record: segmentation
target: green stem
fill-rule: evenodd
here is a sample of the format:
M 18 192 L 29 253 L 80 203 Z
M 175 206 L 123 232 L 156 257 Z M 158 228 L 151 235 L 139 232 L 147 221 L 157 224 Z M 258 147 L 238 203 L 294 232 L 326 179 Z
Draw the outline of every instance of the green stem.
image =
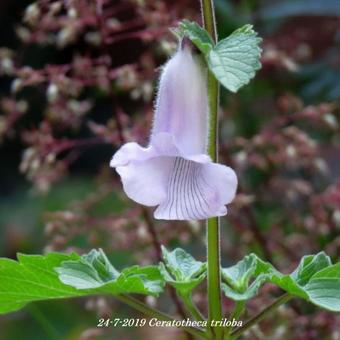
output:
M 185 305 L 187 309 L 194 318 L 195 320 L 200 321 L 205 321 L 205 319 L 204 317 L 193 302 L 192 299 L 190 292 L 189 294 L 184 295 L 180 295 L 181 298 Z
M 250 328 L 261 321 L 266 317 L 273 312 L 280 306 L 290 300 L 293 296 L 287 293 L 286 293 L 282 295 L 270 305 L 268 306 L 262 311 L 257 315 L 251 319 L 245 324 L 241 327 L 231 333 L 231 339 L 235 339 L 238 337 Z
M 246 301 L 236 301 L 235 304 L 234 308 L 230 316 L 230 317 L 231 322 L 233 319 L 238 320 L 244 311 L 246 303 Z M 224 338 L 225 340 L 229 339 L 229 335 L 232 329 L 232 327 L 231 326 L 226 328 L 224 334 Z
M 246 303 L 246 301 L 236 301 L 234 309 L 230 317 L 231 321 L 233 319 L 237 320 L 242 314 L 244 311 Z
M 119 295 L 115 297 L 117 298 L 117 299 L 133 308 L 146 315 L 161 321 L 174 321 L 177 320 L 164 313 L 154 309 L 150 307 L 138 300 L 130 296 L 126 295 Z M 204 331 L 195 327 L 183 326 L 180 327 L 177 327 L 184 330 L 188 333 L 200 338 L 207 338 L 207 337 Z
M 218 218 L 210 218 L 207 222 L 207 243 L 208 251 L 207 255 L 208 281 L 208 324 L 211 325 L 213 321 L 217 321 L 222 320 L 222 315 L 221 292 L 220 285 L 221 281 L 220 268 L 220 255 L 219 232 L 219 222 Z M 219 340 L 223 339 L 223 329 L 220 327 L 212 327 L 211 330 L 214 335 L 215 335 L 214 339 Z
M 217 118 L 219 99 L 219 84 L 213 74 L 208 69 L 208 81 L 209 103 L 210 114 L 209 121 L 209 132 L 208 151 L 210 156 L 215 163 L 218 159 L 218 116 Z M 217 36 L 216 25 L 213 0 L 200 0 L 201 2 L 202 18 L 204 27 L 211 36 L 214 42 L 217 43 Z
M 208 307 L 209 311 L 208 320 L 210 326 L 212 321 L 222 320 L 221 288 L 220 287 L 221 280 L 220 267 L 220 239 L 219 234 L 220 232 L 219 219 L 216 217 L 208 219 L 207 224 L 207 249 L 208 277 Z M 212 73 L 208 70 L 208 85 L 209 107 L 210 114 L 209 121 L 209 130 L 208 151 L 210 156 L 215 163 L 218 159 L 218 114 L 219 92 L 219 85 Z M 214 42 L 217 42 L 217 35 L 213 0 L 201 0 L 201 5 L 204 27 L 211 36 Z M 214 339 L 219 340 L 223 339 L 223 329 L 220 327 L 216 327 L 211 330 L 214 335 Z

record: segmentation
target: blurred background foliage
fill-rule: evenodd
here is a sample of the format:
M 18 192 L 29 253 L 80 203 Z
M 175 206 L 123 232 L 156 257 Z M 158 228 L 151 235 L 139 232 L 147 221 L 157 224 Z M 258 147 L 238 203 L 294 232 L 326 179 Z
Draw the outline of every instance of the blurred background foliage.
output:
M 154 222 L 149 212 L 125 197 L 118 179 L 108 165 L 114 150 L 126 141 L 147 142 L 152 116 L 153 98 L 160 66 L 176 48 L 176 40 L 167 29 L 183 18 L 200 21 L 198 0 L 163 1 L 159 0 L 49 0 L 25 1 L 1 0 L 0 8 L 0 255 L 14 258 L 17 252 L 36 253 L 73 250 L 83 253 L 94 247 L 102 247 L 118 268 L 134 263 L 145 264 L 157 262 L 160 242 L 173 247 L 179 245 L 190 251 L 199 259 L 205 259 L 204 225 L 198 222 L 182 223 Z M 235 169 L 239 176 L 240 185 L 237 197 L 229 209 L 229 215 L 223 219 L 222 259 L 224 266 L 234 263 L 251 251 L 270 261 L 285 273 L 291 270 L 302 255 L 324 250 L 336 261 L 340 261 L 339 102 L 340 92 L 340 2 L 336 0 L 233 0 L 215 0 L 219 37 L 223 38 L 243 24 L 252 23 L 263 39 L 262 69 L 251 83 L 235 95 L 222 90 L 220 124 L 220 160 Z M 177 330 L 95 328 L 99 317 L 138 316 L 112 299 L 95 298 L 34 304 L 22 311 L 0 318 L 0 339 L 131 339 L 142 338 L 163 339 L 186 338 Z M 246 339 L 340 339 L 340 317 L 317 309 L 305 302 L 294 302 L 280 310 L 279 314 L 248 333 Z M 267 285 L 259 298 L 249 303 L 249 313 L 257 311 L 277 293 L 277 289 Z M 169 295 L 158 301 L 147 298 L 148 302 L 172 313 L 178 312 Z M 193 297 L 203 311 L 206 306 L 203 286 Z M 224 299 L 225 311 L 229 310 L 232 304 Z

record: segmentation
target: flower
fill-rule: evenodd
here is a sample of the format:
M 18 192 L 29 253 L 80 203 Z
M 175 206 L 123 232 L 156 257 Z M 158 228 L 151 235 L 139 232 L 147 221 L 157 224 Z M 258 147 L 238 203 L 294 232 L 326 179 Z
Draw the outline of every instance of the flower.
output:
M 231 202 L 234 198 L 237 186 L 237 177 L 232 169 L 223 165 L 214 163 L 206 153 L 208 136 L 208 101 L 206 73 L 198 57 L 194 56 L 188 46 L 182 46 L 166 64 L 162 70 L 156 104 L 154 121 L 150 139 L 149 146 L 145 148 L 133 142 L 125 144 L 116 152 L 111 161 L 110 166 L 115 168 L 121 178 L 126 195 L 137 202 L 146 206 L 157 206 L 153 216 L 157 219 L 176 220 L 196 220 L 225 215 L 227 211 L 225 205 Z

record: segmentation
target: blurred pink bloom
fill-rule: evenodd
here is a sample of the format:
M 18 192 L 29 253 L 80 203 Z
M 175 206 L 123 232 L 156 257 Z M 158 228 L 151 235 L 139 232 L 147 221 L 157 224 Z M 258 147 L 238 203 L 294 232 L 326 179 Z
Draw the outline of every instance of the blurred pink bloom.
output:
M 223 165 L 213 163 L 206 153 L 208 132 L 208 101 L 206 76 L 199 59 L 193 56 L 189 48 L 185 47 L 180 49 L 168 62 L 163 69 L 160 82 L 155 111 L 155 117 L 149 145 L 146 149 L 135 143 L 128 143 L 124 145 L 116 152 L 111 161 L 110 166 L 115 168 L 121 177 L 124 189 L 128 197 L 141 204 L 148 206 L 158 206 L 154 213 L 155 219 L 176 220 L 196 220 L 225 215 L 227 211 L 225 205 L 231 202 L 234 198 L 237 186 L 237 177 L 232 169 Z

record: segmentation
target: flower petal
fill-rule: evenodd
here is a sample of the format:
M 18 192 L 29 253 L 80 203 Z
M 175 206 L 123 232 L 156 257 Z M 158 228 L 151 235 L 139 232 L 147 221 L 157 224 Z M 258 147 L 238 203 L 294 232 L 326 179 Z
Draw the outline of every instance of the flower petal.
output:
M 151 143 L 153 143 L 154 136 L 162 132 L 167 132 L 174 136 L 176 142 L 184 153 L 189 154 L 201 154 L 206 152 L 208 129 L 208 102 L 206 74 L 198 58 L 192 54 L 188 47 L 184 47 L 179 49 L 177 53 L 170 59 L 163 69 L 160 80 L 159 88 L 156 101 L 155 116 L 151 138 Z
M 225 205 L 229 203 L 234 199 L 236 192 L 238 182 L 237 177 L 235 173 L 231 168 L 221 164 L 213 163 L 209 163 L 204 165 L 204 172 L 203 181 L 208 185 L 218 192 L 218 195 L 220 200 L 220 204 Z
M 174 158 L 168 157 L 158 157 L 142 161 L 131 161 L 128 165 L 115 167 L 121 178 L 124 190 L 127 196 L 138 203 L 148 206 L 155 206 L 160 204 L 166 199 L 167 193 L 167 184 L 170 172 L 173 166 Z
M 186 154 L 180 147 L 176 142 L 175 137 L 169 133 L 163 132 L 156 134 L 153 138 L 152 143 L 149 148 L 154 150 L 154 154 L 161 155 L 172 156 L 176 157 L 177 156 L 200 163 L 206 163 L 211 162 L 211 157 L 204 153 L 198 154 Z
M 168 181 L 167 188 L 168 188 L 166 200 L 162 202 L 155 211 L 154 216 L 156 219 L 177 220 L 196 220 L 203 219 L 215 216 L 224 216 L 228 211 L 224 205 L 231 200 L 231 197 L 235 195 L 237 181 L 235 182 L 234 172 L 229 168 L 218 164 L 208 163 L 204 164 L 184 159 L 180 157 L 176 157 Z
M 161 155 L 174 156 L 178 156 L 182 153 L 181 152 L 176 144 L 174 137 L 172 134 L 166 132 L 162 132 L 153 136 L 152 141 L 150 147 L 155 149 L 157 153 Z
M 206 73 L 197 57 L 192 54 L 189 48 L 185 46 L 178 51 L 169 61 L 164 68 L 161 77 L 157 99 L 154 122 L 149 145 L 146 149 L 135 143 L 128 143 L 124 145 L 116 152 L 111 161 L 110 166 L 115 168 L 121 177 L 124 189 L 127 195 L 136 202 L 149 206 L 158 206 L 154 214 L 155 218 L 174 220 L 195 220 L 224 215 L 227 213 L 226 205 L 235 197 L 237 183 L 237 179 L 233 170 L 225 166 L 213 163 L 206 153 L 208 130 L 208 102 Z
M 111 160 L 110 165 L 110 167 L 114 167 L 123 166 L 129 164 L 129 162 L 134 161 L 143 161 L 155 156 L 155 151 L 152 147 L 144 148 L 142 147 L 138 144 L 134 142 L 130 142 L 125 144 L 116 152 Z

